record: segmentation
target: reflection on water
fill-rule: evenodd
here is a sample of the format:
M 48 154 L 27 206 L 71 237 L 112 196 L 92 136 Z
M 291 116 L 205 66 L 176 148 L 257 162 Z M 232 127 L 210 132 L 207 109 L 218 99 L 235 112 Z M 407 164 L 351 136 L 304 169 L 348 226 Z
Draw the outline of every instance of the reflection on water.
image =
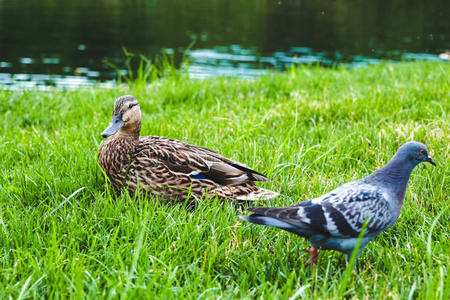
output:
M 18 74 L 0 73 L 0 88 L 5 88 L 14 90 L 18 90 L 26 88 L 36 88 L 40 90 L 51 90 L 55 88 L 71 89 L 94 86 L 98 87 L 109 88 L 114 86 L 114 80 L 98 81 L 88 77 L 80 76 L 47 75 L 45 74 Z
M 217 47 L 214 49 L 200 49 L 188 51 L 188 55 L 190 62 L 188 69 L 191 78 L 205 78 L 213 76 L 233 76 L 247 78 L 251 78 L 266 73 L 268 69 L 277 70 L 284 70 L 295 65 L 310 64 L 330 67 L 335 65 L 344 64 L 349 68 L 374 64 L 378 64 L 386 60 L 361 55 L 349 56 L 338 54 L 331 56 L 324 52 L 314 52 L 310 47 L 292 47 L 288 52 L 275 51 L 272 56 L 259 56 L 255 54 L 255 51 L 244 49 L 237 45 L 229 47 Z M 397 53 L 396 59 L 390 59 L 389 61 L 394 63 L 400 61 L 448 61 L 448 54 L 408 53 Z
M 230 76 L 244 78 L 254 78 L 271 70 L 284 70 L 295 65 L 310 64 L 328 67 L 344 63 L 349 68 L 382 63 L 382 59 L 358 55 L 351 57 L 345 57 L 341 54 L 330 57 L 323 52 L 315 53 L 309 47 L 293 47 L 287 52 L 275 51 L 272 56 L 257 56 L 254 50 L 244 49 L 237 45 L 227 47 L 217 47 L 213 49 L 197 49 L 187 51 L 188 63 L 181 66 L 183 68 L 188 68 L 188 73 L 191 78 L 200 79 L 216 76 Z M 115 80 L 101 80 L 101 72 L 84 67 L 75 68 L 65 67 L 64 71 L 73 75 L 28 74 L 20 73 L 15 74 L 7 73 L 0 73 L 0 87 L 16 89 L 29 88 L 38 88 L 42 90 L 49 90 L 55 88 L 75 88 L 91 86 L 104 87 L 113 87 Z M 402 53 L 397 61 L 389 60 L 394 63 L 398 61 L 416 61 L 420 60 L 431 61 L 448 61 L 447 54 L 441 55 L 422 53 Z M 55 58 L 43 58 L 42 62 L 48 64 L 58 64 L 59 60 Z M 33 58 L 19 58 L 21 64 L 34 64 Z M 6 70 L 12 66 L 10 62 L 0 62 L 0 68 Z M 127 70 L 121 70 L 124 74 Z
M 277 70 L 285 70 L 293 65 L 308 64 L 318 64 L 324 66 L 330 66 L 341 63 L 345 63 L 350 67 L 357 65 L 365 65 L 379 63 L 380 59 L 360 56 L 354 56 L 350 58 L 345 58 L 341 55 L 336 55 L 331 57 L 324 52 L 314 52 L 310 47 L 293 47 L 286 52 L 278 51 L 273 52 L 271 56 L 258 56 L 254 51 L 242 48 L 238 45 L 234 45 L 230 47 L 217 47 L 214 49 L 204 49 L 192 50 L 187 53 L 190 60 L 189 73 L 192 78 L 204 78 L 218 75 L 223 76 L 253 77 L 267 72 L 268 69 Z
M 396 61 L 405 60 L 438 60 L 440 55 L 450 48 L 450 0 L 341 0 L 337 1 L 321 0 L 310 1 L 294 0 L 255 0 L 251 1 L 231 0 L 131 0 L 123 1 L 101 0 L 82 0 L 74 1 L 52 0 L 41 1 L 29 0 L 0 0 L 0 85 L 18 88 L 32 86 L 78 87 L 92 84 L 96 81 L 106 82 L 107 87 L 118 75 L 105 61 L 125 69 L 122 46 L 131 51 L 152 58 L 164 49 L 171 49 L 178 67 L 181 63 L 181 58 L 191 42 L 196 41 L 186 55 L 190 58 L 189 73 L 194 79 L 220 75 L 227 76 L 254 77 L 271 70 L 282 70 L 294 64 L 319 64 L 323 66 L 345 63 L 351 67 L 378 63 L 385 59 Z M 450 55 L 441 55 L 443 60 Z

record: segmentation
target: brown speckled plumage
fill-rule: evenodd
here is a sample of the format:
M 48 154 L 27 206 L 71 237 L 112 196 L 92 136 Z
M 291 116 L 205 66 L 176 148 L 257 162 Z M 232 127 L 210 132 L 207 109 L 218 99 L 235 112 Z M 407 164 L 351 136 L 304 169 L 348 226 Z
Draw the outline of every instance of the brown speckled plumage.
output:
M 107 175 L 115 189 L 120 191 L 123 187 L 134 193 L 139 185 L 144 191 L 167 198 L 184 198 L 190 193 L 198 197 L 208 196 L 212 197 L 217 196 L 223 199 L 252 200 L 259 199 L 269 199 L 277 196 L 277 193 L 259 187 L 252 181 L 269 181 L 265 176 L 204 147 L 190 145 L 180 141 L 163 137 L 153 136 L 139 137 L 141 122 L 141 113 L 136 99 L 132 96 L 124 96 L 117 99 L 115 103 L 113 121 L 103 135 L 111 135 L 100 147 L 98 159 L 100 165 Z M 120 128 L 114 122 L 114 118 L 122 120 Z M 114 130 L 119 131 L 113 134 Z

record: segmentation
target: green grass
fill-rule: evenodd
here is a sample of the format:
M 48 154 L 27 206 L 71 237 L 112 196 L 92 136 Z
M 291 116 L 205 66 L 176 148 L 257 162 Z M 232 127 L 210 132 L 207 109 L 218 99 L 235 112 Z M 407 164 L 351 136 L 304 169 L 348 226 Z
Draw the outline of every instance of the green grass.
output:
M 306 67 L 280 74 L 276 73 L 253 80 L 216 78 L 202 81 L 190 80 L 182 76 L 157 80 L 148 86 L 46 92 L 32 91 L 0 91 L 0 298 L 115 298 L 119 296 L 204 299 L 209 298 L 337 298 L 338 291 L 348 298 L 371 299 L 448 299 L 450 290 L 448 267 L 450 263 L 449 223 L 450 63 L 410 63 L 406 64 L 375 66 L 350 70 Z M 109 123 L 114 99 L 123 94 L 134 94 L 140 102 L 143 113 L 142 135 L 161 135 L 208 147 L 268 175 L 273 181 L 260 185 L 281 192 L 281 198 L 255 204 L 283 206 L 314 198 L 346 182 L 360 178 L 385 164 L 401 144 L 412 139 L 426 143 L 438 167 L 423 163 L 415 169 L 410 179 L 402 214 L 395 225 L 370 243 L 359 258 L 359 270 L 353 270 L 347 278 L 345 256 L 331 251 L 322 251 L 316 268 L 305 267 L 308 256 L 301 250 L 309 246 L 305 240 L 283 231 L 240 222 L 235 216 L 245 212 L 245 207 L 214 201 L 199 201 L 194 212 L 180 204 L 169 204 L 155 198 L 149 200 L 125 195 L 113 198 L 96 161 L 102 131 Z

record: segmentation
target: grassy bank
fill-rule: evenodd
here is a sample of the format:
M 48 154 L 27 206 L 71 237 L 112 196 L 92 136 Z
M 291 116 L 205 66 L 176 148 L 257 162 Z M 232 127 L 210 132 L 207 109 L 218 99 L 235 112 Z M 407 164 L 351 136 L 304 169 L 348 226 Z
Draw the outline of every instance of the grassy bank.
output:
M 0 91 L 0 298 L 59 297 L 74 296 L 108 298 L 124 296 L 207 298 L 268 297 L 333 298 L 340 289 L 350 298 L 388 298 L 449 299 L 449 161 L 450 64 L 412 63 L 393 66 L 387 65 L 347 70 L 304 68 L 282 74 L 272 74 L 256 80 L 225 79 L 221 78 L 199 81 L 182 78 L 163 79 L 145 87 L 46 92 L 30 91 Z M 422 164 L 412 172 L 401 217 L 393 227 L 370 243 L 361 256 L 359 270 L 352 273 L 345 287 L 343 278 L 346 267 L 344 256 L 332 251 L 322 251 L 317 268 L 304 267 L 308 256 L 301 250 L 309 246 L 306 241 L 286 232 L 240 222 L 235 216 L 246 209 L 227 203 L 199 203 L 195 211 L 154 199 L 148 200 L 126 196 L 111 197 L 96 161 L 97 150 L 101 141 L 100 133 L 109 123 L 114 99 L 123 94 L 133 94 L 139 99 L 143 114 L 142 135 L 161 135 L 208 147 L 268 175 L 273 181 L 260 185 L 280 192 L 284 196 L 260 205 L 289 205 L 318 196 L 348 181 L 360 178 L 386 163 L 402 143 L 413 139 L 426 143 L 438 167 Z

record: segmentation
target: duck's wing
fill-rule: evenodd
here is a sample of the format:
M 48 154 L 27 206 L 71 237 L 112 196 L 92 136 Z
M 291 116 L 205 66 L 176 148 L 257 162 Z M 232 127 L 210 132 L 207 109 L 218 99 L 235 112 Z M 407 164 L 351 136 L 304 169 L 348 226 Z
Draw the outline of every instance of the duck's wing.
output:
M 228 159 L 213 151 L 203 147 L 191 145 L 177 140 L 161 137 L 151 136 L 141 137 L 135 153 L 136 157 L 146 157 L 159 160 L 162 163 L 171 171 L 177 173 L 182 173 L 190 176 L 195 179 L 207 179 L 221 185 L 237 185 L 249 182 L 258 181 L 268 181 L 268 179 L 262 174 L 250 169 L 243 165 L 232 160 Z
M 169 198 L 185 198 L 191 195 L 202 197 L 206 196 L 211 197 L 217 196 L 221 199 L 238 200 L 264 200 L 276 197 L 278 193 L 258 187 L 255 183 L 249 182 L 237 185 L 221 185 L 207 178 L 198 178 L 182 172 L 175 172 L 159 159 L 140 156 L 134 159 L 130 164 L 125 178 L 119 182 L 119 184 L 123 181 L 129 190 L 135 191 L 140 187 L 152 194 L 159 195 Z
M 356 185 L 350 184 L 337 189 L 316 199 L 306 201 L 294 206 L 277 208 L 273 207 L 256 207 L 247 209 L 254 213 L 249 216 L 240 216 L 240 218 L 253 223 L 276 227 L 293 232 L 305 237 L 309 237 L 315 234 L 322 234 L 326 236 L 348 238 L 357 237 L 361 231 L 366 218 L 369 217 L 369 220 L 366 234 L 377 234 L 392 225 L 393 215 L 389 203 L 381 190 L 369 185 Z

